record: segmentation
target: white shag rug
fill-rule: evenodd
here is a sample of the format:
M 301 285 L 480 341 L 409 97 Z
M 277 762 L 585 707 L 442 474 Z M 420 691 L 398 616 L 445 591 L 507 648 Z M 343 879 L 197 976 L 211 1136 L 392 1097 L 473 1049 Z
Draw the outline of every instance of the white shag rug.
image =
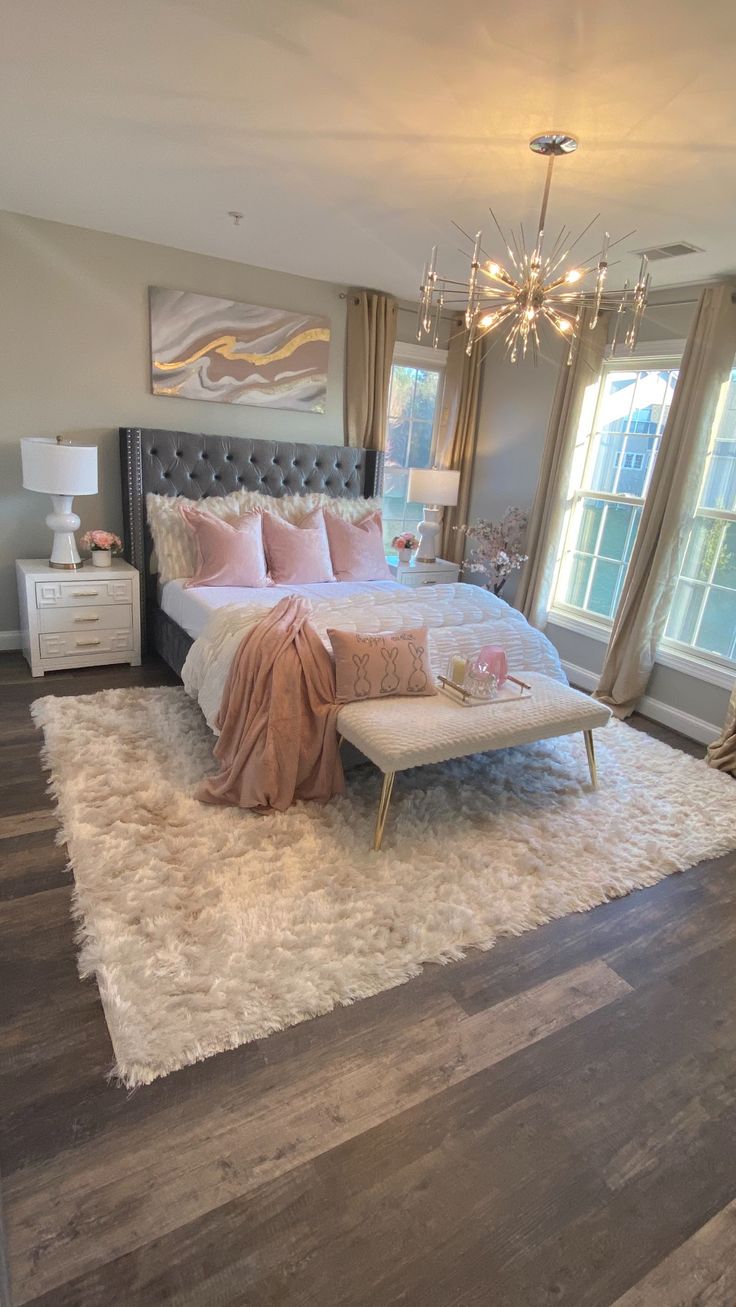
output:
M 369 851 L 381 776 L 368 766 L 349 773 L 347 796 L 324 806 L 300 803 L 285 814 L 262 815 L 200 804 L 192 796 L 196 782 L 213 766 L 212 737 L 197 706 L 178 688 L 112 690 L 73 698 L 46 697 L 33 704 L 34 720 L 45 730 L 45 758 L 75 879 L 74 906 L 79 925 L 80 975 L 96 976 L 115 1052 L 117 1075 L 129 1086 L 144 1084 L 195 1061 L 406 981 L 426 963 L 460 959 L 469 947 L 490 948 L 499 935 L 518 934 L 557 917 L 592 907 L 736 847 L 736 788 L 731 778 L 618 722 L 596 732 L 600 791 L 590 792 L 582 735 L 410 771 L 398 775 L 381 854 Z

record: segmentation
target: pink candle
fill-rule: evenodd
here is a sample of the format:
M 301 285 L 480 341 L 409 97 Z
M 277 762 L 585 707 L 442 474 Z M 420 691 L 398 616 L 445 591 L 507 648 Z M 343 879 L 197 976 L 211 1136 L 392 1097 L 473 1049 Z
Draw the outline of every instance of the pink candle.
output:
M 476 656 L 476 665 L 484 665 L 488 672 L 496 676 L 499 687 L 503 685 L 508 675 L 507 657 L 504 649 L 499 645 L 489 644 L 482 647 Z

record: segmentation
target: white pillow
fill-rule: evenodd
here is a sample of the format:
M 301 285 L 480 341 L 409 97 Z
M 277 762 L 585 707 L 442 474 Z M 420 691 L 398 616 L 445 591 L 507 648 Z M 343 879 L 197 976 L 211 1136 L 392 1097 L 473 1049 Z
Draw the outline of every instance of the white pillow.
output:
M 274 497 L 254 491 L 240 490 L 221 497 L 210 497 L 198 500 L 148 493 L 146 497 L 147 517 L 153 540 L 155 554 L 151 560 L 151 572 L 158 572 L 158 580 L 162 584 L 177 578 L 188 578 L 194 575 L 197 565 L 195 541 L 180 512 L 182 501 L 194 510 L 230 519 L 255 510 L 268 511 L 291 521 L 298 521 L 315 507 L 326 508 L 345 520 L 353 522 L 381 509 L 381 498 L 334 498 L 323 493 Z

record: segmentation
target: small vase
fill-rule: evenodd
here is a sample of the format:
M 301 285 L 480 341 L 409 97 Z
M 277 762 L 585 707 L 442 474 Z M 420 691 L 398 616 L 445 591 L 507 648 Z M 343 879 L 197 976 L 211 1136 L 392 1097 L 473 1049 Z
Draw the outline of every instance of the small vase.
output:
M 413 551 L 409 548 L 401 548 L 397 550 L 399 562 L 406 563 L 410 562 Z
M 108 568 L 111 566 L 112 554 L 111 550 L 94 549 L 91 553 L 91 557 L 92 565 L 97 567 Z

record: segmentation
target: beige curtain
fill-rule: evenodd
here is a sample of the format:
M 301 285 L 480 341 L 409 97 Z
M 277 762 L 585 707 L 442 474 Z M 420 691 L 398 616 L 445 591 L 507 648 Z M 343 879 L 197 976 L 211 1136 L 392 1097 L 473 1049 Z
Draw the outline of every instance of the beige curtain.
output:
M 398 304 L 394 298 L 382 292 L 351 288 L 347 297 L 344 410 L 346 443 L 374 450 L 384 450 L 386 443 L 386 422 L 391 369 L 396 332 Z
M 586 441 L 590 433 L 582 423 L 583 416 L 589 408 L 592 421 L 608 331 L 608 315 L 602 313 L 594 329 L 589 329 L 587 313 L 583 319 L 579 344 L 572 362 L 568 367 L 564 356 L 561 364 L 544 446 L 536 493 L 529 520 L 525 549 L 530 558 L 521 572 L 514 603 L 534 626 L 545 627 L 565 518 L 569 505 L 571 476 L 579 441 Z
M 730 697 L 724 729 L 719 738 L 708 746 L 707 755 L 707 762 L 712 767 L 730 772 L 736 776 L 736 684 Z
M 697 500 L 704 461 L 722 384 L 728 379 L 736 351 L 736 313 L 730 284 L 719 284 L 702 292 L 688 339 L 679 376 L 618 607 L 596 697 L 611 706 L 618 717 L 628 716 L 645 690 L 670 608 L 682 551 Z
M 457 507 L 444 510 L 440 549 L 442 558 L 459 563 L 463 560 L 465 541 L 464 534 L 455 527 L 467 523 L 474 460 L 477 443 L 481 370 L 481 340 L 476 341 L 469 356 L 466 351 L 467 335 L 463 318 L 458 318 L 453 324 L 449 342 L 439 426 L 436 460 L 438 466 L 460 471 L 460 477 Z

